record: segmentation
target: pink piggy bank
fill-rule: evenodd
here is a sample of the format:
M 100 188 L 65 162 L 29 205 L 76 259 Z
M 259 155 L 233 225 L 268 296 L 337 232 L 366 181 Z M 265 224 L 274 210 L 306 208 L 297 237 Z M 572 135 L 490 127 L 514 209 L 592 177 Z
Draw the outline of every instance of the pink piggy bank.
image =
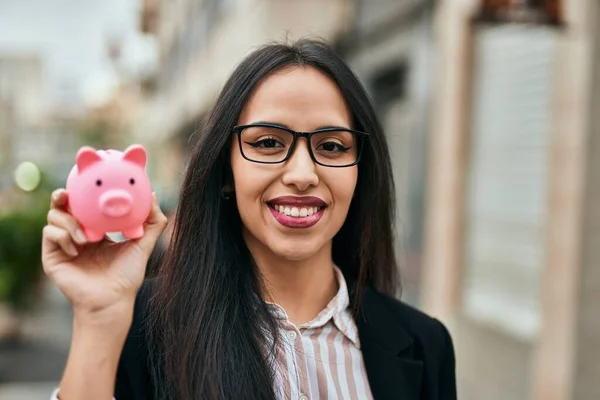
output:
M 76 164 L 72 169 L 67 179 L 66 185 L 71 213 L 77 219 L 90 242 L 97 242 L 102 240 L 107 232 L 121 232 L 126 238 L 135 239 L 142 237 L 144 233 L 143 224 L 151 211 L 152 201 L 152 191 L 150 182 L 145 169 L 147 157 L 145 149 L 140 145 L 132 145 L 123 152 L 115 150 L 96 150 L 90 147 L 84 147 L 79 150 L 76 157 Z

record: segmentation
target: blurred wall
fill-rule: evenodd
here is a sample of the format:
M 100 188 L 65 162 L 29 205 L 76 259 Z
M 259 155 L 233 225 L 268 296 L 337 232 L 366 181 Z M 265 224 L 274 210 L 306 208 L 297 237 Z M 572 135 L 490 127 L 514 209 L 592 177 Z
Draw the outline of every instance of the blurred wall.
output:
M 435 27 L 438 55 L 430 154 L 425 261 L 422 292 L 423 308 L 450 324 L 457 351 L 457 369 L 460 399 L 598 399 L 599 384 L 591 379 L 597 358 L 597 316 L 592 316 L 591 308 L 600 278 L 589 270 L 594 254 L 586 250 L 592 237 L 587 234 L 598 206 L 583 207 L 585 193 L 592 190 L 592 173 L 585 168 L 598 154 L 591 154 L 595 139 L 588 132 L 597 113 L 590 112 L 592 70 L 599 68 L 591 56 L 597 23 L 597 2 L 585 0 L 565 1 L 565 29 L 527 25 L 474 25 L 478 1 L 445 1 L 438 4 Z
M 600 384 L 598 380 L 600 373 L 600 314 L 597 307 L 600 302 L 600 165 L 600 115 L 598 111 L 600 107 L 600 2 L 592 2 L 588 7 L 587 19 L 593 40 L 593 49 L 591 54 L 592 64 L 592 80 L 590 86 L 589 102 L 588 111 L 591 115 L 589 126 L 586 127 L 587 141 L 585 163 L 585 196 L 582 220 L 583 224 L 582 235 L 581 272 L 577 301 L 580 306 L 575 318 L 577 322 L 575 341 L 576 361 L 574 368 L 574 399 L 600 399 Z

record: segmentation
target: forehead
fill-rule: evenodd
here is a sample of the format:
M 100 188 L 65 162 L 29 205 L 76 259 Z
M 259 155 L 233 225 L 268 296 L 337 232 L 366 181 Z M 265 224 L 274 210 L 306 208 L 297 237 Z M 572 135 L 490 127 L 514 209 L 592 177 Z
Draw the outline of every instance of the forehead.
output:
M 339 88 L 333 80 L 316 68 L 307 66 L 294 66 L 285 68 L 266 77 L 257 87 L 244 107 L 240 116 L 239 124 L 247 124 L 260 121 L 265 121 L 285 124 L 294 130 L 313 130 L 323 126 L 338 126 L 351 127 L 351 113 Z

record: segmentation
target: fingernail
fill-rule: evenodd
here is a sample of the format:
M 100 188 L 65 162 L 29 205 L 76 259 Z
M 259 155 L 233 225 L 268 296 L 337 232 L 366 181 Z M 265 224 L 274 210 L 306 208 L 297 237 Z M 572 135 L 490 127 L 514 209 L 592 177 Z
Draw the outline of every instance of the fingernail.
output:
M 58 189 L 54 191 L 52 195 L 53 201 L 58 201 L 63 191 L 64 190 Z
M 82 244 L 87 242 L 87 239 L 85 235 L 81 229 L 77 229 L 75 233 L 75 237 L 78 242 Z

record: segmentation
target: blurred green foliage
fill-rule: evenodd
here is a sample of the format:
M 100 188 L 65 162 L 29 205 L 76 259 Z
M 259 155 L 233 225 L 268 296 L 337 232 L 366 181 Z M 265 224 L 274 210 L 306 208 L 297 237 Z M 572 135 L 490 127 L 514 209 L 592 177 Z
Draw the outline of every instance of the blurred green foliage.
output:
M 42 230 L 46 222 L 46 213 L 39 209 L 6 214 L 0 217 L 0 300 L 16 310 L 23 310 L 32 304 L 35 299 L 35 294 L 41 274 L 41 254 Z
M 16 311 L 26 311 L 36 300 L 40 281 L 43 275 L 41 264 L 42 229 L 46 224 L 46 217 L 49 206 L 51 187 L 42 174 L 43 184 L 34 191 L 27 193 L 19 193 L 19 206 L 10 209 L 0 214 L 0 300 Z

